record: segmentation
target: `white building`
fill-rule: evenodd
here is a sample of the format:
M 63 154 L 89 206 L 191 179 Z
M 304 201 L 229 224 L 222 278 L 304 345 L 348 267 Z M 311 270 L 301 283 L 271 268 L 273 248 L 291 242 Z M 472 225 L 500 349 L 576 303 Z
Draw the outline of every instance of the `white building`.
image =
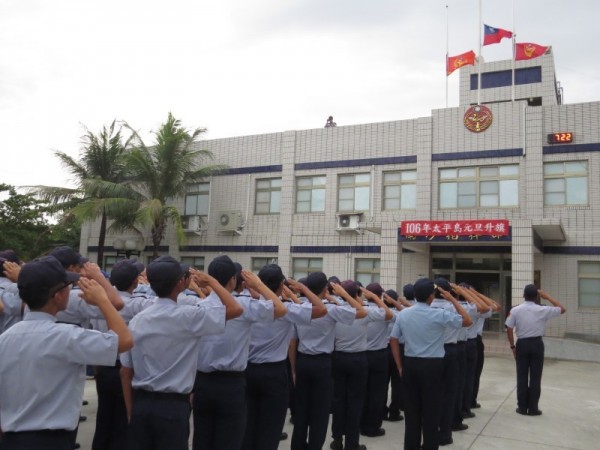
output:
M 165 239 L 163 251 L 203 268 L 217 254 L 226 254 L 255 271 L 268 262 L 277 261 L 285 273 L 298 279 L 312 270 L 323 270 L 326 274 L 368 282 L 377 280 L 386 288 L 398 289 L 421 276 L 444 276 L 456 282 L 466 281 L 504 305 L 504 311 L 489 321 L 487 329 L 500 331 L 509 306 L 522 302 L 522 288 L 533 281 L 565 304 L 568 313 L 549 323 L 547 334 L 555 337 L 586 335 L 600 338 L 600 227 L 600 136 L 600 102 L 563 105 L 551 53 L 533 60 L 517 62 L 513 103 L 511 60 L 484 64 L 479 99 L 491 113 L 467 111 L 477 102 L 477 71 L 473 66 L 460 69 L 460 106 L 432 111 L 431 116 L 399 121 L 282 132 L 205 141 L 197 144 L 215 154 L 214 164 L 228 164 L 230 171 L 193 187 L 180 205 L 188 229 L 186 242 L 180 249 L 172 238 Z M 82 252 L 92 256 L 97 250 L 97 225 L 82 230 Z M 106 251 L 109 264 L 116 252 L 109 247 Z M 480 131 L 469 131 L 464 122 L 480 127 Z

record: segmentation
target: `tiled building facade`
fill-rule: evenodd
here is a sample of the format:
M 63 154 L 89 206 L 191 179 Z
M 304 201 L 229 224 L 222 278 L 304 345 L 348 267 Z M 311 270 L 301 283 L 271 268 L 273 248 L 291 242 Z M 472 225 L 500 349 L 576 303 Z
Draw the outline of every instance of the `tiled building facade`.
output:
M 486 63 L 482 71 L 480 99 L 494 117 L 486 131 L 470 132 L 463 123 L 466 111 L 477 102 L 477 72 L 471 67 L 460 69 L 460 106 L 432 111 L 432 116 L 408 120 L 296 131 L 204 141 L 197 145 L 214 153 L 216 163 L 229 165 L 229 171 L 193 188 L 180 205 L 188 230 L 185 245 L 178 247 L 173 236 L 165 239 L 163 251 L 202 267 L 223 252 L 253 270 L 275 259 L 287 275 L 299 277 L 315 269 L 343 279 L 378 280 L 386 288 L 398 288 L 420 276 L 444 276 L 469 283 L 503 304 L 505 310 L 486 325 L 490 331 L 502 331 L 504 318 L 510 306 L 520 303 L 523 286 L 534 281 L 566 305 L 568 313 L 548 325 L 548 336 L 581 335 L 600 336 L 600 226 L 600 120 L 600 102 L 562 105 L 562 92 L 555 78 L 552 54 L 517 63 L 513 101 L 511 61 Z M 508 236 L 489 235 L 417 237 L 399 232 L 402 221 L 465 223 L 469 221 L 507 220 Z M 97 225 L 83 228 L 81 249 L 91 255 L 97 251 Z M 572 133 L 572 142 L 549 144 L 548 135 L 559 132 Z M 116 257 L 113 248 L 107 248 L 108 263 Z

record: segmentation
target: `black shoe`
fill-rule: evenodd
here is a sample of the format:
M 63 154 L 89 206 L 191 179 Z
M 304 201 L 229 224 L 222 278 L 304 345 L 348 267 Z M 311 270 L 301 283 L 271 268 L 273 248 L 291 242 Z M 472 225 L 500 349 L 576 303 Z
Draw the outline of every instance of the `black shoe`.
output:
M 83 406 L 85 406 L 89 404 L 90 403 L 86 400 L 83 400 L 82 403 Z
M 79 422 L 83 422 L 87 421 L 87 416 L 80 415 L 79 420 Z
M 73 449 L 80 449 L 81 447 L 82 446 L 78 443 L 75 443 Z
M 537 416 L 542 415 L 542 411 L 538 409 L 538 410 L 529 411 L 528 414 L 530 416 Z
M 450 438 L 442 440 L 440 440 L 439 444 L 440 446 L 451 445 L 453 442 L 453 440 L 450 436 Z
M 476 409 L 481 408 L 481 405 L 478 403 L 476 402 L 471 405 L 471 409 Z
M 343 445 L 342 438 L 334 438 L 332 442 L 330 444 L 330 449 L 335 450 L 343 450 Z
M 371 437 L 379 437 L 385 435 L 386 433 L 385 429 L 381 428 L 378 429 L 372 432 L 362 432 L 360 433 L 364 436 Z
M 517 411 L 515 412 L 521 415 L 527 415 L 527 412 L 524 410 L 520 408 L 518 408 L 514 411 Z
M 467 424 L 462 423 L 452 426 L 451 430 L 454 431 L 463 431 L 468 429 L 469 427 Z
M 463 411 L 462 414 L 462 418 L 464 419 L 473 418 L 477 415 L 471 411 Z
M 367 450 L 367 447 L 365 445 L 361 444 L 356 447 L 348 447 L 344 450 Z
M 283 441 L 288 439 L 288 434 L 286 432 L 282 432 L 280 437 L 280 441 Z
M 399 412 L 397 413 L 390 413 L 385 420 L 392 422 L 402 421 L 404 418 Z

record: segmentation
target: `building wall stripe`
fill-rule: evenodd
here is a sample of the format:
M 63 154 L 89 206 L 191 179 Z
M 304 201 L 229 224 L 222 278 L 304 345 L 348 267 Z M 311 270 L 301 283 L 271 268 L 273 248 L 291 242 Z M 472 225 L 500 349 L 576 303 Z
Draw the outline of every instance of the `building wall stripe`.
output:
M 475 151 L 459 152 L 447 153 L 442 153 L 432 154 L 432 161 L 438 161 L 461 160 L 471 159 L 492 158 L 505 157 L 522 156 L 523 152 L 522 148 L 513 148 L 511 149 L 501 149 L 497 150 Z
M 278 253 L 278 246 L 247 245 L 201 245 L 195 246 L 191 245 L 189 246 L 182 246 L 180 249 L 181 252 L 234 252 L 247 253 L 251 252 L 258 253 Z
M 407 164 L 416 163 L 417 159 L 417 155 L 413 155 L 409 156 L 402 156 L 378 158 L 371 158 L 350 160 L 334 161 L 296 163 L 294 166 L 295 170 L 301 170 L 322 169 L 346 167 L 354 167 L 376 165 Z
M 544 155 L 549 154 L 573 153 L 590 152 L 596 152 L 600 151 L 600 143 L 590 143 L 586 144 L 567 144 L 561 145 L 543 146 L 542 151 Z
M 544 246 L 544 254 L 570 255 L 600 255 L 600 246 L 557 246 L 553 247 L 549 246 Z
M 324 254 L 331 253 L 381 253 L 381 246 L 291 246 L 291 253 L 320 253 Z

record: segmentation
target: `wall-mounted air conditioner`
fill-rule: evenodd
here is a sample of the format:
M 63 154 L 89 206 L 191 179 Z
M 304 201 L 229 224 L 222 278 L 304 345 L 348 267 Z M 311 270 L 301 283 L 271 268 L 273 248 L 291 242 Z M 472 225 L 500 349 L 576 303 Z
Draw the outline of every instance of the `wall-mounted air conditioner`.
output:
M 360 232 L 359 228 L 360 220 L 363 214 L 364 213 L 336 213 L 336 231 L 353 231 Z
M 184 232 L 189 233 L 193 233 L 206 230 L 206 225 L 204 220 L 201 216 L 195 215 L 191 216 L 182 216 L 182 227 Z
M 217 217 L 217 222 L 216 227 L 217 231 L 224 232 L 239 232 L 242 227 L 242 215 L 240 211 L 234 210 L 236 211 L 222 211 L 218 212 Z

